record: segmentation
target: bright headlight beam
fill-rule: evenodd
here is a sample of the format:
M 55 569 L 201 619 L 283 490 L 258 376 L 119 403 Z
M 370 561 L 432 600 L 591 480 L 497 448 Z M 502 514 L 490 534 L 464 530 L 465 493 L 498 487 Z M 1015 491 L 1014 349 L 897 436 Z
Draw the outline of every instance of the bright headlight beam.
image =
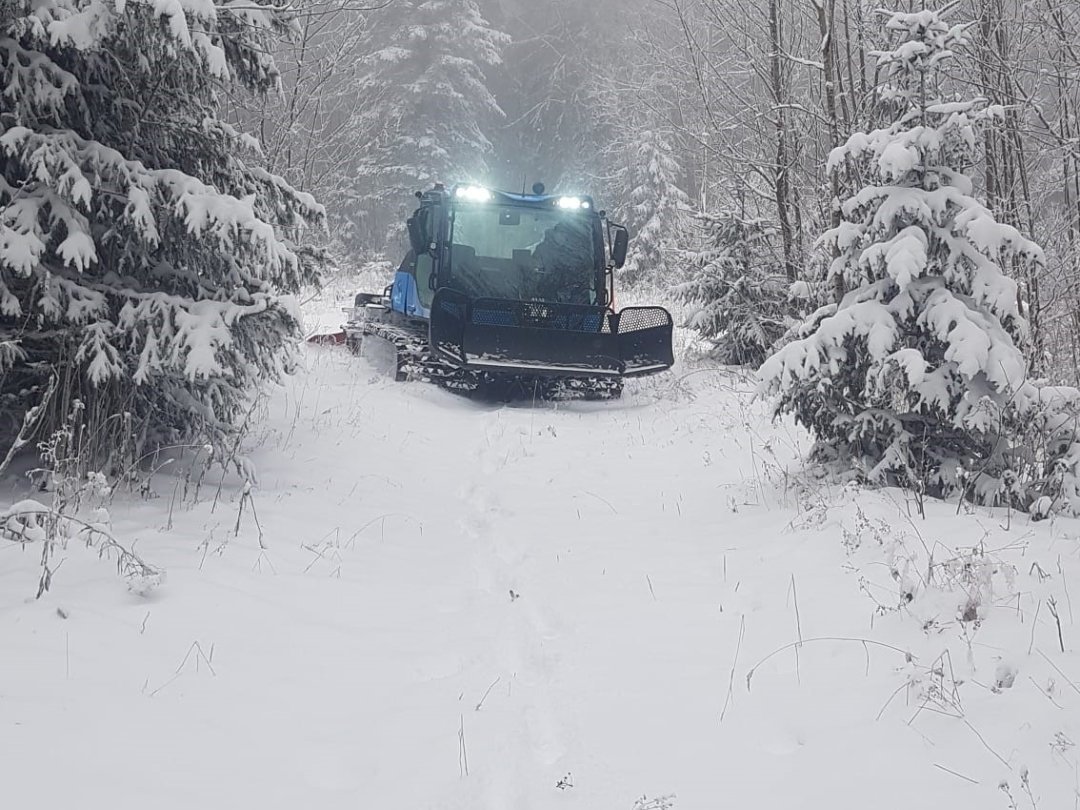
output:
M 486 202 L 490 200 L 492 196 L 491 192 L 485 188 L 477 186 L 466 186 L 456 188 L 455 196 L 468 201 L 477 202 Z
M 582 200 L 576 197 L 561 197 L 558 201 L 558 207 L 571 210 L 587 207 L 584 205 Z

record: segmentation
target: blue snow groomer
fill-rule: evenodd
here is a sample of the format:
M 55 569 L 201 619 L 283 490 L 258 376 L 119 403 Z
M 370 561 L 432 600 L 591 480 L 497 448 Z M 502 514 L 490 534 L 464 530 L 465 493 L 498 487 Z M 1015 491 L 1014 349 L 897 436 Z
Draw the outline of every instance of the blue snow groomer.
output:
M 417 194 L 420 204 L 407 222 L 411 248 L 383 295 L 361 294 L 346 330 L 348 344 L 357 352 L 368 335 L 394 344 L 400 377 L 417 376 L 467 391 L 496 384 L 532 393 L 558 391 L 605 396 L 618 395 L 623 377 L 661 372 L 673 364 L 671 315 L 661 307 L 614 308 L 613 273 L 625 261 L 628 239 L 626 228 L 609 222 L 589 197 L 547 195 L 539 183 L 530 195 L 495 191 L 467 184 L 447 189 L 438 183 L 432 190 Z

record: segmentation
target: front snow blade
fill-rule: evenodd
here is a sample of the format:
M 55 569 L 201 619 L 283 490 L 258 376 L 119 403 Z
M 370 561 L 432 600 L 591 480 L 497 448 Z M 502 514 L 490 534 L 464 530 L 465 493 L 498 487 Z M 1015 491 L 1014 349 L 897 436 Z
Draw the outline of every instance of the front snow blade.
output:
M 430 331 L 432 345 L 445 359 L 469 368 L 497 373 L 528 374 L 571 377 L 634 376 L 662 371 L 673 364 L 671 315 L 661 307 L 630 307 L 617 314 L 597 307 L 556 303 L 494 299 L 471 299 L 451 289 L 439 289 L 432 304 Z
M 601 308 L 580 305 L 497 299 L 470 299 L 454 291 L 443 289 L 436 294 L 431 313 L 431 344 L 447 359 L 473 369 L 496 373 L 529 374 L 548 376 L 619 376 L 622 370 L 617 337 L 612 330 L 612 315 Z
M 662 307 L 627 307 L 617 314 L 617 334 L 619 355 L 623 365 L 623 376 L 640 376 L 665 370 L 673 365 L 674 359 L 672 342 L 673 334 L 673 322 L 670 313 Z

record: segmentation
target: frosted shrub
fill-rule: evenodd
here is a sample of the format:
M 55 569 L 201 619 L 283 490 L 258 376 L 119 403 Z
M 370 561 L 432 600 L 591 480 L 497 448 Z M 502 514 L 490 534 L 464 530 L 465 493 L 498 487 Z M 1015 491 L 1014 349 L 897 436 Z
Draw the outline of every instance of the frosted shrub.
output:
M 687 322 L 711 346 L 711 354 L 721 363 L 759 367 L 788 328 L 788 283 L 780 267 L 774 262 L 770 244 L 771 231 L 764 221 L 741 216 L 731 211 L 718 214 L 705 214 L 698 217 L 706 233 L 707 247 L 692 256 L 687 280 L 673 287 L 674 296 L 692 306 Z
M 1072 387 L 1042 385 L 1029 381 L 1018 392 L 1012 412 L 1017 431 L 1015 457 L 1019 481 L 1023 489 L 1023 504 L 1035 519 L 1043 519 L 1054 513 L 1080 515 L 1080 390 Z
M 673 148 L 671 134 L 653 122 L 637 132 L 627 148 L 628 162 L 626 172 L 616 184 L 612 194 L 615 199 L 628 199 L 629 203 L 622 215 L 631 235 L 630 249 L 626 263 L 620 272 L 620 282 L 628 286 L 641 285 L 667 285 L 681 252 L 686 230 L 686 212 L 689 206 L 687 195 L 680 187 L 679 178 L 682 172 Z
M 73 540 L 80 540 L 100 557 L 115 562 L 118 572 L 134 592 L 144 595 L 163 581 L 164 572 L 148 563 L 116 539 L 107 505 L 113 493 L 113 486 L 105 475 L 96 471 L 88 471 L 87 446 L 90 441 L 83 422 L 83 404 L 77 400 L 68 415 L 54 433 L 38 444 L 39 456 L 44 466 L 28 473 L 39 491 L 52 495 L 49 504 L 33 499 L 22 500 L 0 511 L 0 539 L 37 548 L 40 559 L 40 574 L 37 591 L 38 598 L 50 589 L 54 574 L 63 563 L 63 555 Z
M 973 195 L 972 182 L 965 173 L 975 160 L 980 128 L 1000 112 L 979 101 L 947 100 L 940 68 L 965 41 L 965 25 L 947 25 L 939 11 L 888 14 L 885 28 L 899 38 L 895 49 L 875 54 L 886 77 L 879 101 L 895 115 L 890 126 L 854 134 L 829 156 L 828 171 L 837 172 L 848 166 L 870 182 L 842 203 L 843 222 L 823 235 L 818 246 L 834 254 L 829 273 L 842 275 L 848 292 L 842 301 L 812 315 L 799 337 L 768 359 L 761 370 L 764 389 L 779 394 L 778 411 L 791 413 L 818 437 L 817 457 L 857 469 L 869 481 L 906 485 L 939 497 L 963 488 L 968 496 L 984 501 L 1007 500 L 1016 492 L 1007 475 L 1017 466 L 1016 420 L 1029 404 L 1016 399 L 1028 375 L 1023 351 L 1028 332 L 1015 284 L 1001 269 L 1003 261 L 1042 262 L 1041 248 L 1000 222 Z

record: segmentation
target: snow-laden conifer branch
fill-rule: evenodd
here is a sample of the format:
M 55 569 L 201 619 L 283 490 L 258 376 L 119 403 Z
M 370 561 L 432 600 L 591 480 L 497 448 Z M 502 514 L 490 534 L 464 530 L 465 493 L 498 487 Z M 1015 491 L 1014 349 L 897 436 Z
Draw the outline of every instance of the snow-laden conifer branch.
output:
M 316 279 L 316 259 L 303 240 L 325 215 L 321 205 L 269 171 L 245 161 L 260 158 L 258 141 L 217 116 L 223 86 L 259 93 L 274 87 L 279 76 L 267 47 L 293 26 L 290 18 L 268 5 L 188 0 L 96 2 L 14 0 L 0 30 L 0 89 L 18 101 L 7 108 L 0 140 L 0 340 L 11 368 L 0 389 L 0 403 L 16 412 L 32 406 L 53 369 L 62 369 L 63 402 L 77 395 L 106 427 L 113 408 L 130 413 L 144 441 L 167 440 L 201 432 L 218 441 L 258 380 L 280 373 L 287 349 L 298 336 L 298 312 L 292 295 Z M 105 429 L 97 432 L 105 456 L 114 452 Z M 43 427 L 50 430 L 62 413 L 49 411 Z

